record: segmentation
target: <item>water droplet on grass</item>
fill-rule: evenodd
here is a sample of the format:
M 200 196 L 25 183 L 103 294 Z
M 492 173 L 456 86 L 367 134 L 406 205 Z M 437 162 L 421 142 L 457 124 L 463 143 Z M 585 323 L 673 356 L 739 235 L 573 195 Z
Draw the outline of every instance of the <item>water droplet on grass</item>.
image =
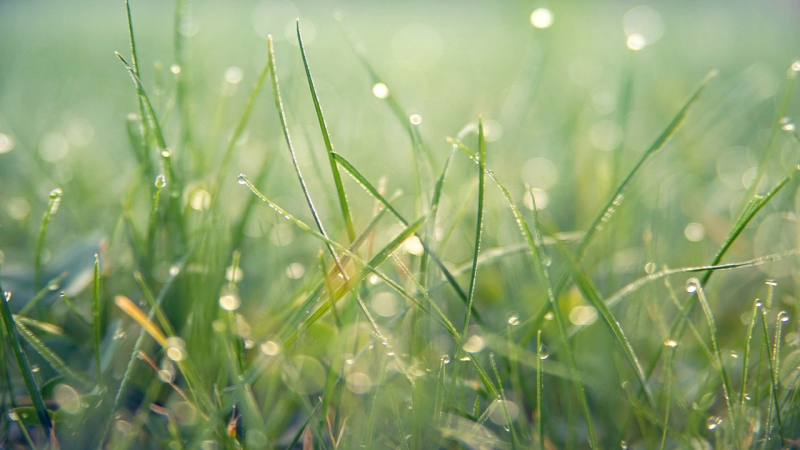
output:
M 174 361 L 179 362 L 186 358 L 186 354 L 185 343 L 182 338 L 176 337 L 169 337 L 166 341 L 167 346 L 166 351 L 167 357 Z
M 722 422 L 723 421 L 720 417 L 716 416 L 710 416 L 707 421 L 707 428 L 712 431 L 716 430 Z
M 422 122 L 422 116 L 418 114 L 411 114 L 409 117 L 409 122 L 413 125 L 420 125 Z
M 247 179 L 245 175 L 243 174 L 239 174 L 238 179 L 238 184 L 243 185 L 244 185 L 247 183 Z
M 181 72 L 181 68 L 179 65 L 175 64 L 170 67 L 170 72 L 174 74 L 178 74 Z
M 777 282 L 776 281 L 772 279 L 769 279 L 765 281 L 765 284 L 769 286 L 777 286 Z
M 553 25 L 554 19 L 553 14 L 549 9 L 545 8 L 537 8 L 531 13 L 530 18 L 531 25 L 539 29 L 544 29 L 548 28 Z
M 677 341 L 670 339 L 664 341 L 664 345 L 668 347 L 673 348 L 677 347 L 678 344 Z
M 238 296 L 233 294 L 224 294 L 219 299 L 219 304 L 222 309 L 229 311 L 233 311 L 237 310 L 240 306 L 241 302 Z
M 451 360 L 449 355 L 445 354 L 446 355 L 442 355 L 441 359 L 442 363 L 446 365 L 450 363 L 450 359 Z
M 519 315 L 515 312 L 511 312 L 508 316 L 507 321 L 508 324 L 512 326 L 518 326 L 520 323 Z
M 166 180 L 164 174 L 160 174 L 156 177 L 155 182 L 155 186 L 160 189 L 164 188 L 166 185 Z
M 233 66 L 226 69 L 224 76 L 226 82 L 233 84 L 237 84 L 241 82 L 243 78 L 243 74 L 242 70 L 238 67 Z
M 790 319 L 789 313 L 785 311 L 780 311 L 782 312 L 779 312 L 777 317 L 780 322 L 784 323 L 788 323 Z
M 386 99 L 389 95 L 389 89 L 387 85 L 381 82 L 379 82 L 374 84 L 372 91 L 374 96 L 380 99 Z
M 49 198 L 52 199 L 58 199 L 62 197 L 63 195 L 63 191 L 59 188 L 55 188 L 57 189 L 53 189 L 49 194 Z
M 549 356 L 549 350 L 546 345 L 542 344 L 537 351 L 537 355 L 540 360 L 546 360 Z
M 280 353 L 280 346 L 275 342 L 270 340 L 261 344 L 260 348 L 263 353 L 268 356 L 274 356 Z
M 689 280 L 688 280 L 686 284 L 686 292 L 692 294 L 696 292 L 697 292 L 699 284 L 697 279 L 693 278 Z
M 800 61 L 796 61 L 791 65 L 791 69 L 796 72 L 799 72 L 800 70 Z
M 652 262 L 649 262 L 645 264 L 644 269 L 647 274 L 651 274 L 655 272 L 656 268 L 656 264 Z
M 785 131 L 794 131 L 796 127 L 791 118 L 787 117 L 782 117 L 779 122 L 781 126 L 781 129 Z

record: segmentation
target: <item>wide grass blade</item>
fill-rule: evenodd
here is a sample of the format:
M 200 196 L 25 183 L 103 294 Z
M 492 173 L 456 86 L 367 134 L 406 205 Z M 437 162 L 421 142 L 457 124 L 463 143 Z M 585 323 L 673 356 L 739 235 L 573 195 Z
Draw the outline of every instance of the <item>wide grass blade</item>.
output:
M 80 383 L 83 387 L 88 388 L 92 386 L 92 381 L 83 375 L 76 372 L 69 367 L 60 356 L 51 349 L 37 336 L 25 326 L 24 320 L 25 318 L 14 316 L 14 322 L 19 333 L 28 343 L 32 347 L 58 372 Z
M 349 205 L 346 196 L 339 171 L 333 157 L 333 147 L 330 136 L 311 73 L 305 48 L 302 38 L 299 18 L 296 22 L 296 32 L 310 91 L 314 104 L 319 124 L 327 151 L 328 159 L 339 199 L 342 214 L 350 242 L 354 241 L 356 236 L 354 228 Z
M 36 412 L 38 418 L 42 426 L 45 436 L 50 436 L 52 427 L 52 423 L 45 406 L 44 401 L 34 379 L 30 365 L 19 340 L 17 328 L 8 304 L 8 295 L 0 284 L 0 314 L 2 318 L 6 336 L 7 336 L 28 392 Z

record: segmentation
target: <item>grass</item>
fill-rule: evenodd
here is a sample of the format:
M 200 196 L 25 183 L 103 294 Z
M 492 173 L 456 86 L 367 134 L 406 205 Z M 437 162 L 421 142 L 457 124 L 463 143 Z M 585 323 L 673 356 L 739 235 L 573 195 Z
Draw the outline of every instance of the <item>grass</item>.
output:
M 126 81 L 120 103 L 115 125 L 90 128 L 92 136 L 81 141 L 79 120 L 66 131 L 42 133 L 36 116 L 23 121 L 8 112 L 15 96 L 0 90 L 0 207 L 2 319 L 0 446 L 12 448 L 478 448 L 515 449 L 592 448 L 792 448 L 800 445 L 800 348 L 796 198 L 800 139 L 789 116 L 796 108 L 794 85 L 800 62 L 719 61 L 721 68 L 688 61 L 674 69 L 663 62 L 680 46 L 674 34 L 639 51 L 597 43 L 603 61 L 577 57 L 566 64 L 560 56 L 573 51 L 567 31 L 631 17 L 617 4 L 592 19 L 564 5 L 550 29 L 532 29 L 506 18 L 498 21 L 508 43 L 528 42 L 510 71 L 497 60 L 479 60 L 453 78 L 444 64 L 429 66 L 425 54 L 453 62 L 460 47 L 446 28 L 410 27 L 425 40 L 409 53 L 396 36 L 392 53 L 406 62 L 385 61 L 380 41 L 360 38 L 359 17 L 373 6 L 335 17 L 289 19 L 253 43 L 259 54 L 251 68 L 228 67 L 221 84 L 204 66 L 223 57 L 200 45 L 194 13 L 186 2 L 156 7 L 170 29 L 154 39 L 144 11 L 155 6 L 126 1 L 115 20 L 125 39 L 113 57 L 74 70 Z M 149 58 L 158 46 L 171 49 L 166 65 Z M 114 150 L 81 158 L 107 140 Z M 492 14 L 475 10 L 464 17 L 494 21 Z M 668 24 L 682 12 L 664 7 L 663 20 Z M 416 86 L 409 70 L 431 77 Z M 477 39 L 476 55 L 492 34 Z M 426 81 L 453 89 L 427 90 Z M 215 8 L 197 4 L 198 17 Z M 508 14 L 531 14 L 506 5 Z M 107 123 L 99 111 L 91 121 Z

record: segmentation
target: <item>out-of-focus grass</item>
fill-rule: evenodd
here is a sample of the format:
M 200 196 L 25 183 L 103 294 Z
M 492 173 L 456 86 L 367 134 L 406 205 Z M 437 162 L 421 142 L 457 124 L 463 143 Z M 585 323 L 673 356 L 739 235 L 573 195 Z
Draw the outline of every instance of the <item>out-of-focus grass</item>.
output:
M 546 448 L 677 447 L 776 448 L 793 444 L 798 432 L 797 187 L 793 169 L 800 159 L 800 142 L 794 129 L 798 9 L 791 3 L 709 2 L 698 5 L 572 2 L 561 5 L 478 2 L 345 3 L 337 5 L 271 0 L 260 2 L 132 2 L 137 59 L 132 59 L 124 3 L 3 1 L 0 12 L 0 277 L 11 298 L 3 312 L 5 330 L 23 343 L 3 346 L 1 442 L 135 448 L 150 442 L 179 447 L 271 447 Z M 552 27 L 531 27 L 531 11 L 544 6 L 553 14 Z M 696 101 L 684 102 L 711 69 L 719 72 Z M 51 412 L 55 435 L 46 434 L 44 407 Z M 268 68 L 267 34 L 273 37 L 275 58 Z M 305 56 L 297 45 L 297 22 L 302 30 Z

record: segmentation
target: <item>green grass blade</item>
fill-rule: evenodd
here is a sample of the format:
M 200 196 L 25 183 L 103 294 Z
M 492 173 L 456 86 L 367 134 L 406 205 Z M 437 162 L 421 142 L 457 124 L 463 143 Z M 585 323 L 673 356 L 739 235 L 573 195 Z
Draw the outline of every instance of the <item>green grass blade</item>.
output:
M 144 101 L 141 92 L 137 97 L 137 103 L 139 111 L 139 121 L 141 125 L 143 134 L 143 145 L 141 146 L 142 154 L 138 155 L 139 160 L 143 163 L 148 173 L 150 168 L 150 158 L 146 151 L 150 138 L 150 130 L 146 118 Z M 137 78 L 139 77 L 138 59 L 134 34 L 133 23 L 129 0 L 125 0 L 128 30 L 131 52 L 131 63 L 133 71 Z
M 391 204 L 352 164 L 339 154 L 334 153 L 333 157 L 340 166 L 356 181 L 364 188 L 405 226 L 409 223 Z M 447 281 L 465 304 L 468 304 L 468 296 L 463 290 L 450 270 L 449 270 L 423 237 L 417 233 L 416 235 L 419 239 L 426 253 L 442 272 Z M 482 322 L 482 318 L 478 311 L 473 308 L 472 314 L 478 322 Z M 433 218 L 437 209 L 432 209 L 430 213 Z
M 470 318 L 473 307 L 478 267 L 478 259 L 480 252 L 483 231 L 485 192 L 485 161 L 486 157 L 485 150 L 485 139 L 482 119 L 479 119 L 478 128 L 479 186 L 477 216 L 472 263 L 473 267 L 470 276 L 470 280 L 463 331 L 462 330 L 463 338 L 466 342 Z
M 102 307 L 100 297 L 100 280 L 99 257 L 95 253 L 95 258 L 93 274 L 93 301 L 92 306 L 93 328 L 93 340 L 94 358 L 96 367 L 97 385 L 103 387 L 101 362 L 100 355 L 100 343 L 102 338 L 101 309 Z
M 260 73 L 255 84 L 252 89 L 244 108 L 241 113 L 231 136 L 219 162 L 217 172 L 215 179 L 215 184 L 212 189 L 212 201 L 217 198 L 219 193 L 226 170 L 230 163 L 236 144 L 243 134 L 250 117 L 257 98 L 263 87 L 271 66 L 270 64 L 266 64 Z
M 90 388 L 92 385 L 92 381 L 71 369 L 64 361 L 61 357 L 56 354 L 53 350 L 46 346 L 42 340 L 26 327 L 22 319 L 25 318 L 14 316 L 14 322 L 19 333 L 28 343 L 38 353 L 58 372 L 80 383 L 85 388 Z
M 17 328 L 13 319 L 12 314 L 8 305 L 8 296 L 0 284 L 0 314 L 2 318 L 6 335 L 10 344 L 28 392 L 30 396 L 38 418 L 42 426 L 45 436 L 50 436 L 52 427 L 52 423 L 45 406 L 44 401 L 34 379 L 30 365 L 19 340 Z
M 714 317 L 706 297 L 703 287 L 697 278 L 692 278 L 687 282 L 689 287 L 694 287 L 697 298 L 703 310 L 706 320 L 708 324 L 711 338 L 712 349 L 714 357 L 714 364 L 719 373 L 723 388 L 727 409 L 728 407 L 729 417 L 734 418 L 734 411 L 732 402 L 733 398 L 733 393 L 729 377 L 725 370 L 722 360 L 720 348 L 718 342 L 718 334 Z
M 749 198 L 755 195 L 759 185 L 765 174 L 769 163 L 774 157 L 773 155 L 777 140 L 777 137 L 781 131 L 781 119 L 787 116 L 788 110 L 793 96 L 792 95 L 796 81 L 798 72 L 795 68 L 797 63 L 795 61 L 787 71 L 786 76 L 786 80 L 779 98 L 780 100 L 770 127 L 769 136 L 765 149 L 758 167 L 758 171 L 748 191 L 748 195 L 744 198 Z
M 44 289 L 43 278 L 42 256 L 46 232 L 51 219 L 58 211 L 64 192 L 60 189 L 55 189 L 50 193 L 48 206 L 43 217 L 36 243 L 34 258 L 34 289 Z
M 41 288 L 31 300 L 26 303 L 24 307 L 20 310 L 19 314 L 25 316 L 31 311 L 52 291 L 51 287 L 55 286 L 57 290 L 59 285 L 60 287 L 62 281 L 67 277 L 68 273 L 65 272 L 60 275 L 52 280 L 45 286 Z
M 544 417 L 543 416 L 543 401 L 542 397 L 543 393 L 543 369 L 542 371 L 543 360 L 549 356 L 544 354 L 543 353 L 544 345 L 542 341 L 542 333 L 539 329 L 537 333 L 536 354 L 536 427 L 538 431 L 538 434 L 540 449 L 545 449 Z
M 604 302 L 601 296 L 591 281 L 581 269 L 577 263 L 562 245 L 557 244 L 556 247 L 562 255 L 562 259 L 567 262 L 568 267 L 577 286 L 584 296 L 600 314 L 604 321 L 608 326 L 612 334 L 615 341 L 631 365 L 644 390 L 651 407 L 655 408 L 656 403 L 652 393 L 648 385 L 646 377 L 632 346 L 625 335 L 619 322 Z
M 595 232 L 599 230 L 602 224 L 610 219 L 612 213 L 624 198 L 624 194 L 635 176 L 650 157 L 661 149 L 674 134 L 687 116 L 690 109 L 695 104 L 710 81 L 716 76 L 717 72 L 713 71 L 708 74 L 683 106 L 669 124 L 655 140 L 641 155 L 627 175 L 618 186 L 601 211 L 595 218 L 587 229 L 587 233 L 581 241 L 576 252 L 579 258 L 590 242 Z
M 535 269 L 543 280 L 545 280 L 548 298 L 558 330 L 564 344 L 563 348 L 573 377 L 577 380 L 574 384 L 586 419 L 591 448 L 599 448 L 595 434 L 593 423 L 584 386 L 577 368 L 577 364 L 569 342 L 565 320 L 559 306 L 549 269 L 545 262 L 549 259 L 546 254 L 540 229 L 537 206 L 534 199 L 532 199 L 533 205 L 532 215 L 533 221 L 533 235 L 529 232 L 526 222 L 521 222 L 517 225 L 523 228 L 526 239 L 532 240 L 535 247 L 531 249 L 533 256 Z
M 309 87 L 314 104 L 319 124 L 327 151 L 328 159 L 336 188 L 343 217 L 350 242 L 355 240 L 356 235 L 351 215 L 350 208 L 345 193 L 338 167 L 333 158 L 333 148 L 330 136 L 311 73 L 305 48 L 302 38 L 299 18 L 296 22 L 296 31 L 305 71 Z

